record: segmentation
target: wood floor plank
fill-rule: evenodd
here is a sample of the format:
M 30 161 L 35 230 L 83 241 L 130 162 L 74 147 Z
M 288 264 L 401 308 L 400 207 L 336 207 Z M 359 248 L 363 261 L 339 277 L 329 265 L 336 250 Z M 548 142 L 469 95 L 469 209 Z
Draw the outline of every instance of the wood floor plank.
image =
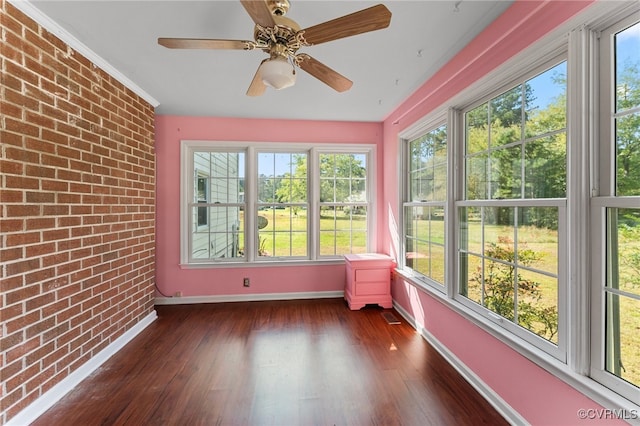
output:
M 499 425 L 508 423 L 402 318 L 399 324 L 388 324 L 382 316 L 383 309 L 367 307 L 359 311 L 350 311 L 342 299 L 251 302 L 156 307 L 158 319 L 36 421 L 33 425 L 279 425 Z

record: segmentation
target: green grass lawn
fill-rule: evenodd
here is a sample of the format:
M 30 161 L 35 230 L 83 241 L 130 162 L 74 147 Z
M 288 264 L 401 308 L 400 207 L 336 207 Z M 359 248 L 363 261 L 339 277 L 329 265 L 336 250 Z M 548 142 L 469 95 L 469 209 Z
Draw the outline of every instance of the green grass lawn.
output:
M 261 210 L 258 215 L 267 218 L 267 225 L 259 231 L 261 255 L 268 256 L 307 256 L 307 211 L 302 209 L 295 210 L 290 208 Z M 351 214 L 339 211 L 323 211 L 320 220 L 320 255 L 339 255 L 353 253 L 363 253 L 367 251 L 367 225 L 366 214 Z

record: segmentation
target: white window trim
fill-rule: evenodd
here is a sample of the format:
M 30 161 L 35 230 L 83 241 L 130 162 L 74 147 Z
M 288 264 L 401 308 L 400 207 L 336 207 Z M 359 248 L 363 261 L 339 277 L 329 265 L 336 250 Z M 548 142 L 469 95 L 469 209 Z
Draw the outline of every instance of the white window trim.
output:
M 443 294 L 447 292 L 447 286 L 434 281 L 428 277 L 406 268 L 406 248 L 404 207 L 411 204 L 407 201 L 410 182 L 407 174 L 409 163 L 409 152 L 408 145 L 410 141 L 444 125 L 447 125 L 447 176 L 452 176 L 453 141 L 449 121 L 451 114 L 446 111 L 436 111 L 403 131 L 399 135 L 399 145 L 401 149 L 400 162 L 398 170 L 402 170 L 402 189 L 401 193 L 398 220 L 398 229 L 400 233 L 399 242 L 400 251 L 398 255 L 399 265 L 404 275 L 411 278 L 414 282 L 419 282 L 421 287 L 428 288 Z M 445 265 L 449 265 L 452 259 L 449 247 L 453 237 L 450 217 L 451 207 L 450 198 L 452 184 L 454 179 L 448 178 L 447 183 L 447 200 L 432 203 L 444 206 L 445 226 Z M 450 267 L 445 267 L 445 283 L 449 282 Z M 429 203 L 420 203 L 424 205 Z
M 376 218 L 377 204 L 377 188 L 376 171 L 377 151 L 375 145 L 326 145 L 320 146 L 316 145 L 311 150 L 311 157 L 312 169 L 319 176 L 319 160 L 320 154 L 364 154 L 367 159 L 367 174 L 366 178 L 367 190 L 367 251 L 374 251 L 377 246 Z M 319 207 L 320 191 L 320 179 L 314 179 L 311 189 L 311 195 L 314 201 L 314 207 L 312 207 L 313 220 L 315 224 L 319 224 L 320 220 L 320 211 Z M 320 256 L 320 248 L 319 233 L 313 231 L 310 237 L 313 250 L 314 259 L 323 260 L 330 260 L 343 259 L 343 255 L 329 256 Z M 319 230 L 319 225 L 313 229 Z
M 566 295 L 567 311 L 566 362 L 561 361 L 495 324 L 490 320 L 476 313 L 455 299 L 456 290 L 449 275 L 446 275 L 446 294 L 419 280 L 399 268 L 398 274 L 514 350 L 603 406 L 614 410 L 621 409 L 637 416 L 640 411 L 640 401 L 631 401 L 590 377 L 591 350 L 590 322 L 593 318 L 590 311 L 592 293 L 590 265 L 594 262 L 589 233 L 592 227 L 588 206 L 591 195 L 596 193 L 596 183 L 591 181 L 591 170 L 595 170 L 598 156 L 594 148 L 598 130 L 597 117 L 593 118 L 597 83 L 597 63 L 586 59 L 595 57 L 597 34 L 589 28 L 607 27 L 625 16 L 639 11 L 638 2 L 607 2 L 601 1 L 594 4 L 503 64 L 499 68 L 449 100 L 447 105 L 420 120 L 398 136 L 400 145 L 418 129 L 424 129 L 433 117 L 444 113 L 445 108 L 449 108 L 448 136 L 458 141 L 462 124 L 451 111 L 464 109 L 483 96 L 490 97 L 490 91 L 512 78 L 513 74 L 523 74 L 545 62 L 555 55 L 568 51 L 567 77 L 569 81 L 567 88 L 567 140 L 586 141 L 582 143 L 569 143 L 567 149 L 567 215 L 573 219 L 567 224 L 566 252 L 574 254 L 567 259 L 566 288 L 572 290 Z M 462 154 L 457 144 L 451 144 L 453 151 L 448 153 L 453 178 L 448 181 L 452 187 L 448 199 L 448 209 L 453 212 L 453 206 L 462 189 L 458 169 Z M 399 256 L 403 256 L 404 225 L 399 221 L 399 230 L 402 234 L 398 242 L 401 248 Z M 457 232 L 457 219 L 449 221 L 448 237 Z M 448 244 L 447 255 L 453 260 L 457 249 L 454 244 Z M 399 159 L 398 170 L 407 171 L 402 154 Z M 399 212 L 403 211 L 404 196 L 399 199 Z M 452 281 L 457 285 L 457 275 Z M 631 422 L 638 423 L 637 417 Z
M 352 153 L 365 154 L 367 158 L 367 183 L 368 189 L 367 228 L 367 250 L 372 252 L 377 246 L 376 214 L 377 210 L 377 148 L 375 144 L 314 144 L 310 143 L 252 142 L 195 140 L 181 140 L 180 157 L 180 267 L 184 269 L 192 269 L 227 267 L 253 267 L 344 263 L 344 256 L 320 256 L 319 241 L 317 234 L 319 219 L 317 208 L 319 201 L 320 187 L 318 179 L 311 179 L 309 205 L 308 257 L 301 258 L 293 257 L 277 257 L 269 259 L 258 258 L 254 232 L 256 225 L 255 221 L 257 185 L 257 179 L 249 173 L 257 171 L 257 160 L 259 152 L 293 152 L 308 153 L 308 175 L 319 175 L 318 157 L 320 153 Z M 190 215 L 188 206 L 193 196 L 193 177 L 195 172 L 191 154 L 197 150 L 245 152 L 245 211 L 252 214 L 245 214 L 245 258 L 195 262 L 190 262 Z

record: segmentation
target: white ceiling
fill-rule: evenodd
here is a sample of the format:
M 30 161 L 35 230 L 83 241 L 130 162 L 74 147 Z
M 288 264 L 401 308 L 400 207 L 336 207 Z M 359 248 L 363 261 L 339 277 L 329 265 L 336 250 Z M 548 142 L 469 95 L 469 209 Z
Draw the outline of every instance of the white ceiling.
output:
M 258 65 L 267 56 L 263 51 L 207 50 L 175 50 L 157 45 L 157 37 L 209 38 L 253 40 L 253 23 L 239 1 L 162 1 L 32 0 L 31 4 L 160 103 L 155 113 L 178 115 L 354 121 L 381 121 L 483 29 L 509 6 L 511 1 L 448 0 L 432 1 L 383 0 L 375 2 L 359 0 L 292 0 L 287 16 L 304 28 L 357 11 L 381 2 L 392 12 L 391 25 L 385 29 L 300 49 L 355 82 L 350 91 L 338 93 L 306 73 L 299 71 L 296 86 L 278 91 L 269 88 L 261 98 L 249 97 L 245 94 Z

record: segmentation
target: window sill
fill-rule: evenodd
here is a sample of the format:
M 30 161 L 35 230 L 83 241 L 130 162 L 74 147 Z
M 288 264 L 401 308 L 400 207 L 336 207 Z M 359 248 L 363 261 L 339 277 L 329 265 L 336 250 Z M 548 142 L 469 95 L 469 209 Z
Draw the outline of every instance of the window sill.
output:
M 346 262 L 341 258 L 335 258 L 337 259 L 315 260 L 277 260 L 263 261 L 241 262 L 231 262 L 183 263 L 179 264 L 180 269 L 206 269 L 229 268 L 252 268 L 275 267 L 289 267 L 312 266 L 342 265 Z
M 587 376 L 574 371 L 566 364 L 527 342 L 511 334 L 473 311 L 454 299 L 449 298 L 444 292 L 421 281 L 397 268 L 394 272 L 407 283 L 419 289 L 442 303 L 453 311 L 488 333 L 527 359 L 553 375 L 575 389 L 604 407 L 613 410 L 624 410 L 636 418 L 624 419 L 631 424 L 640 424 L 640 401 L 636 403 L 621 396 Z

